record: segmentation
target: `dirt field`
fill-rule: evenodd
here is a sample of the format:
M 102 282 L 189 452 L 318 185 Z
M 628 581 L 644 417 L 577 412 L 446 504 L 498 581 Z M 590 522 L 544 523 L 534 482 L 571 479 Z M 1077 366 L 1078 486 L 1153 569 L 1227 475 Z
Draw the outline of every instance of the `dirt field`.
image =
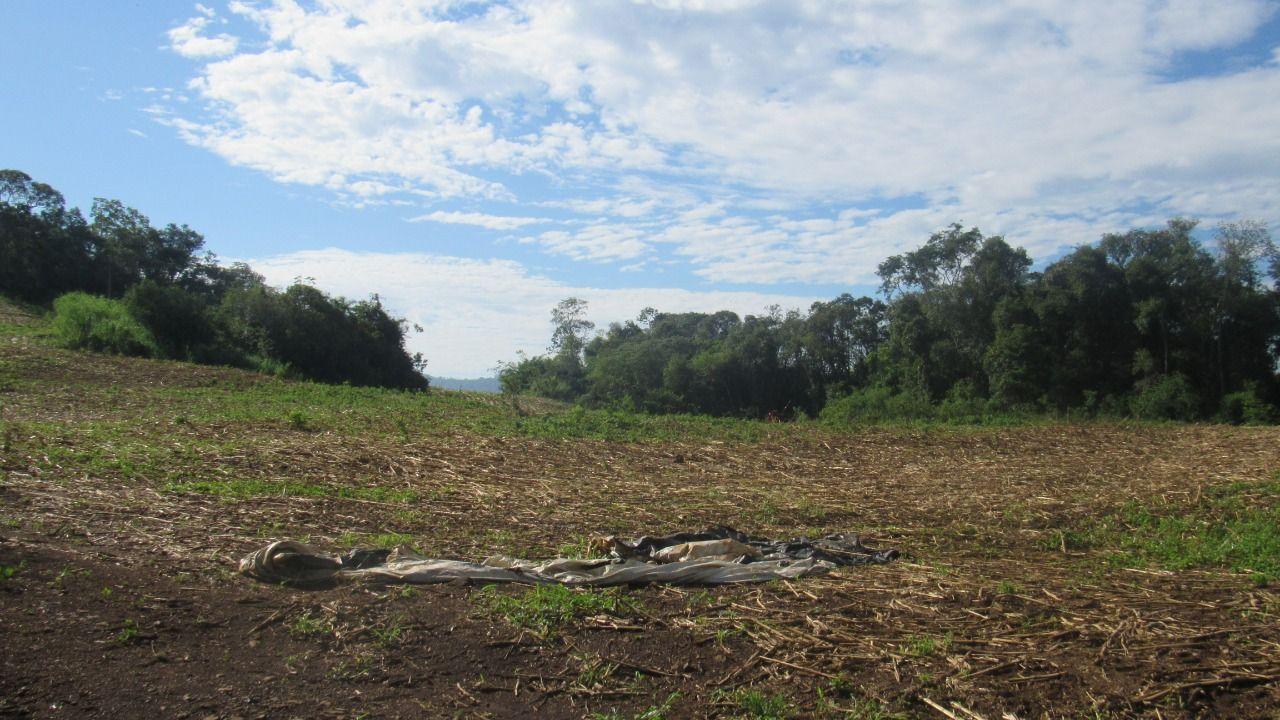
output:
M 360 718 L 447 717 L 651 718 L 718 717 L 944 718 L 1280 717 L 1280 604 L 1271 546 L 1280 488 L 1280 430 L 1207 426 L 1046 425 L 993 429 L 880 429 L 839 433 L 808 425 L 774 427 L 693 422 L 624 441 L 556 419 L 534 421 L 493 399 L 442 393 L 413 397 L 301 386 L 230 370 L 75 354 L 50 348 L 29 320 L 12 310 L 0 318 L 0 396 L 4 421 L 0 511 L 0 717 Z M 902 560 L 798 581 L 712 589 L 639 588 L 618 592 L 543 594 L 520 588 L 347 586 L 313 591 L 261 585 L 235 574 L 238 558 L 276 538 L 303 539 L 327 549 L 407 543 L 433 555 L 478 559 L 496 553 L 540 557 L 581 550 L 591 534 L 666 532 L 720 523 L 769 537 L 853 530 L 873 546 L 899 548 Z

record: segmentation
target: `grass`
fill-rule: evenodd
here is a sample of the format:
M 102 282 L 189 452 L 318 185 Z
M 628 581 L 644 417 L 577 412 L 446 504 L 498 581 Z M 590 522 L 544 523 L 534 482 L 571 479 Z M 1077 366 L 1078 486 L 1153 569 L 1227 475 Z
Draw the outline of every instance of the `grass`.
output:
M 296 637 L 305 638 L 319 637 L 327 635 L 333 632 L 332 624 L 328 621 L 314 616 L 307 612 L 295 618 L 288 626 L 289 632 Z
M 385 549 L 392 549 L 402 546 L 415 547 L 415 539 L 412 535 L 400 533 L 361 534 L 346 532 L 336 538 L 335 543 L 340 546 L 349 547 L 373 547 Z
M 407 625 L 404 618 L 400 616 L 390 618 L 384 626 L 372 628 L 371 632 L 377 642 L 384 647 L 392 647 L 399 643 L 408 629 Z
M 602 614 L 623 617 L 637 610 L 637 603 L 617 589 L 599 590 L 574 589 L 559 585 L 537 585 L 512 594 L 501 592 L 497 585 L 487 585 L 473 595 L 480 608 L 489 615 L 503 618 L 512 625 L 546 636 L 559 627 L 579 617 Z
M 732 706 L 734 713 L 732 717 L 742 720 L 785 720 L 792 717 L 791 704 L 782 694 L 771 694 L 756 688 L 743 687 L 730 692 L 719 691 L 713 695 L 713 701 Z
M 1159 506 L 1132 500 L 1114 512 L 1098 520 L 1086 522 L 1077 527 L 1058 529 L 1041 540 L 1045 549 L 1100 550 L 1109 565 L 1124 567 L 1152 566 L 1167 570 L 1214 569 L 1251 573 L 1260 584 L 1280 579 L 1280 478 L 1267 482 L 1239 482 L 1208 488 L 1198 503 L 1185 507 Z
M 161 487 L 164 492 L 191 492 L 226 498 L 239 499 L 258 497 L 294 497 L 349 498 L 387 503 L 408 504 L 418 500 L 418 494 L 409 490 L 399 490 L 381 487 L 359 487 L 319 485 L 288 480 L 239 479 L 235 480 L 199 480 L 170 482 Z
M 952 643 L 951 634 L 941 636 L 923 635 L 912 635 L 907 638 L 902 650 L 907 656 L 921 658 L 944 654 L 948 651 Z
M 624 715 L 615 710 L 607 714 L 598 712 L 588 716 L 593 720 L 666 720 L 673 704 L 679 697 L 681 693 L 675 692 L 669 695 L 662 703 L 652 705 L 637 713 L 630 715 Z

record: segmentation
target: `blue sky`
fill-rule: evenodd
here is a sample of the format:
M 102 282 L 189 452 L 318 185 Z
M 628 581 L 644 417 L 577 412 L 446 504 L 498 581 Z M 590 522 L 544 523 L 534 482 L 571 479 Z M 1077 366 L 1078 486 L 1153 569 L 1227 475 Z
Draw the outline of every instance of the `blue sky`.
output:
M 813 299 L 873 291 L 875 264 L 956 220 L 1008 238 L 1042 260 L 1107 233 L 1187 214 L 1205 221 L 1280 218 L 1280 15 L 1277 3 L 1252 0 L 1113 2 L 762 2 L 735 0 L 480 2 L 349 0 L 318 2 L 111 3 L 11 0 L 0 7 L 0 166 L 22 169 L 86 208 L 94 196 L 118 197 L 160 223 L 187 222 L 222 258 L 247 260 L 278 285 L 300 276 L 352 298 L 378 291 L 392 309 L 426 327 L 410 344 L 429 358 L 432 374 L 478 376 L 518 351 L 539 352 L 548 341 L 548 308 L 567 295 L 585 297 L 598 323 L 632 317 L 642 309 L 759 312 L 771 305 L 806 307 Z

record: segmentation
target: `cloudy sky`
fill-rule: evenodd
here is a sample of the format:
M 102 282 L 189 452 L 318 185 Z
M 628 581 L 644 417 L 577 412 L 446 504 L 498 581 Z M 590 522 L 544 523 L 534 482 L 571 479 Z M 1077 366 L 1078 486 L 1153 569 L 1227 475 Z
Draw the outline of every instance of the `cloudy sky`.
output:
M 1107 232 L 1160 223 L 1173 215 L 1280 222 L 1280 5 L 1259 0 L 1016 0 L 983 2 L 682 0 L 491 2 L 352 0 L 174 3 L 8 0 L 0 9 L 0 166 L 22 169 L 86 207 L 96 195 L 120 198 L 160 223 L 188 222 L 221 257 L 247 260 L 276 284 L 303 277 L 352 298 L 378 291 L 393 310 L 425 326 L 411 344 L 428 356 L 432 374 L 476 377 L 519 350 L 537 353 L 548 343 L 548 309 L 563 296 L 585 297 L 599 323 L 635 316 L 642 309 L 760 312 L 767 306 L 799 307 L 842 292 L 872 292 L 875 264 L 956 220 L 1001 235 L 1043 260 Z

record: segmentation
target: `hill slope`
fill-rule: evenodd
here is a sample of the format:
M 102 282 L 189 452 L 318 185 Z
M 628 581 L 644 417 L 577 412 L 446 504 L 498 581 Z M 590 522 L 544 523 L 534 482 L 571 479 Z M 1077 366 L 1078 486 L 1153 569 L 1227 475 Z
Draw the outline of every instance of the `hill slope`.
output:
M 229 369 L 71 353 L 47 346 L 38 320 L 11 307 L 0 312 L 0 401 L 3 405 L 3 484 L 0 496 L 0 716 L 45 715 L 55 706 L 76 717 L 135 717 L 157 713 L 253 717 L 590 716 L 853 717 L 930 716 L 935 703 L 960 717 L 1118 715 L 1268 717 L 1280 703 L 1280 595 L 1261 581 L 1274 576 L 1280 435 L 1276 429 L 1199 426 L 1043 425 L 989 430 L 881 429 L 842 435 L 818 427 L 585 412 L 544 403 L 513 408 L 497 397 L 447 392 L 411 393 L 294 383 Z M 295 589 L 259 585 L 235 574 L 236 559 L 276 538 L 304 539 L 326 549 L 407 543 L 441 557 L 542 556 L 583 551 L 590 534 L 664 532 L 719 523 L 774 537 L 852 530 L 906 553 L 905 561 L 792 583 L 708 589 L 642 588 L 602 594 L 456 586 Z

